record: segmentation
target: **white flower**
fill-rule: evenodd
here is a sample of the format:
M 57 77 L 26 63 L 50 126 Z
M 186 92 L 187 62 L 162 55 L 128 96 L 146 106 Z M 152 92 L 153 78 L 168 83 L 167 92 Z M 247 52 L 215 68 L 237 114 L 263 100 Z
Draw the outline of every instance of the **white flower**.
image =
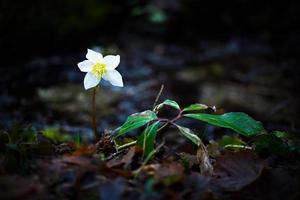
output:
M 120 61 L 120 56 L 118 55 L 114 56 L 112 55 L 108 55 L 104 57 L 103 57 L 101 53 L 96 52 L 92 50 L 88 49 L 88 51 L 86 55 L 87 60 L 85 60 L 82 62 L 78 63 L 78 65 L 79 69 L 83 72 L 87 72 L 84 79 L 84 87 L 86 90 L 96 86 L 99 84 L 102 78 L 107 81 L 109 81 L 112 85 L 120 87 L 123 87 L 123 82 L 121 74 L 116 70 L 114 69 L 119 65 Z

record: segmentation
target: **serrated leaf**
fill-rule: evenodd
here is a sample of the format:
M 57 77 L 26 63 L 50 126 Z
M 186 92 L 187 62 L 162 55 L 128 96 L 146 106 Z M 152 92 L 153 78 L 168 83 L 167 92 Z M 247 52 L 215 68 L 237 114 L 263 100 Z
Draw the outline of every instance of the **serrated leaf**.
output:
M 225 128 L 228 128 L 233 130 L 242 135 L 247 136 L 251 136 L 256 135 L 264 131 L 264 129 L 261 123 L 261 122 L 255 120 L 248 115 L 244 113 L 240 112 L 229 112 L 231 113 L 226 113 L 222 115 L 205 114 L 201 113 L 197 114 L 185 114 L 184 116 L 202 121 L 206 122 L 213 125 Z
M 118 133 L 116 137 L 117 137 L 126 133 L 133 130 L 138 128 L 157 118 L 156 114 L 152 111 L 148 110 L 140 113 L 136 113 L 128 117 L 126 121 L 119 129 Z
M 204 104 L 191 104 L 191 105 L 183 109 L 183 111 L 186 111 L 184 112 L 189 111 L 196 111 L 208 109 L 208 106 Z
M 166 100 L 162 103 L 156 106 L 154 110 L 156 111 L 161 109 L 162 107 L 166 105 L 174 108 L 178 110 L 180 110 L 180 107 L 177 102 L 176 102 L 172 100 L 166 99 L 168 100 Z
M 140 136 L 138 137 L 137 142 L 138 145 L 143 148 L 144 154 L 147 158 L 154 149 L 154 144 L 157 132 L 158 127 L 159 125 L 159 121 L 158 121 L 147 127 L 146 128 Z
M 191 141 L 198 146 L 200 145 L 201 141 L 201 140 L 196 134 L 195 135 L 193 131 L 188 128 L 177 125 L 176 126 L 179 130 L 181 134 Z

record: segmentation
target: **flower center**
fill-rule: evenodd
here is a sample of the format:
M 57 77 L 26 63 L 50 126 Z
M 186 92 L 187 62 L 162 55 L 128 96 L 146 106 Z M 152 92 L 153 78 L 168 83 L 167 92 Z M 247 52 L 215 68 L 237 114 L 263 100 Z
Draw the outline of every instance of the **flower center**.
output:
M 94 76 L 98 78 L 102 78 L 103 75 L 107 72 L 106 65 L 107 64 L 101 63 L 96 63 L 92 66 L 92 70 L 91 71 Z

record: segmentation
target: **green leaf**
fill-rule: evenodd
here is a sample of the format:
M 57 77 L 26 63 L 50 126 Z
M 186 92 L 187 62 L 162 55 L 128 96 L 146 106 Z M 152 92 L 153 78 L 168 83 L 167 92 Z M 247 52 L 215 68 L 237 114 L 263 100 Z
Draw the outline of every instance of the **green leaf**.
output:
M 239 138 L 226 135 L 225 134 L 222 138 L 217 141 L 217 144 L 218 142 L 219 146 L 224 147 L 228 145 L 246 145 L 246 143 Z
M 188 128 L 180 126 L 176 124 L 176 126 L 179 130 L 183 136 L 184 136 L 198 146 L 200 145 L 201 141 L 201 140 L 196 134 L 195 135 L 193 131 Z
M 205 114 L 201 113 L 197 114 L 185 114 L 184 116 L 195 119 L 207 122 L 208 123 L 217 126 L 231 129 L 242 135 L 247 136 L 251 136 L 256 135 L 264 131 L 264 129 L 261 123 L 261 122 L 255 120 L 248 115 L 244 113 L 240 112 L 229 112 L 231 113 L 226 113 L 222 115 Z
M 145 156 L 148 157 L 150 153 L 154 150 L 154 144 L 157 132 L 158 127 L 159 125 L 159 121 L 158 121 L 147 127 L 146 128 L 143 132 L 138 138 L 137 140 L 137 144 L 143 148 Z
M 116 137 L 117 137 L 126 133 L 133 130 L 138 128 L 157 118 L 156 114 L 152 111 L 148 110 L 140 113 L 136 113 L 128 117 L 126 121 L 119 129 L 118 133 Z
M 176 102 L 172 100 L 166 99 L 168 100 L 166 100 L 162 103 L 158 105 L 154 108 L 155 111 L 160 110 L 163 106 L 167 105 L 174 108 L 178 110 L 180 110 L 180 107 L 177 102 Z
M 72 139 L 70 135 L 62 134 L 61 134 L 57 128 L 53 128 L 49 127 L 50 128 L 47 128 L 41 131 L 43 135 L 44 136 L 49 139 L 56 143 L 66 142 L 67 141 L 71 141 Z
M 184 112 L 189 111 L 196 111 L 208 109 L 208 106 L 204 104 L 191 104 L 191 105 L 183 109 L 183 111 L 186 111 Z
M 277 135 L 271 134 L 264 134 L 255 138 L 254 144 L 255 150 L 259 153 L 264 155 L 269 154 L 274 154 L 283 157 L 288 157 L 291 152 L 292 149 L 281 139 L 276 136 Z
M 284 139 L 288 139 L 290 136 L 291 135 L 287 132 L 281 131 L 276 131 L 272 132 L 272 134 L 279 138 Z

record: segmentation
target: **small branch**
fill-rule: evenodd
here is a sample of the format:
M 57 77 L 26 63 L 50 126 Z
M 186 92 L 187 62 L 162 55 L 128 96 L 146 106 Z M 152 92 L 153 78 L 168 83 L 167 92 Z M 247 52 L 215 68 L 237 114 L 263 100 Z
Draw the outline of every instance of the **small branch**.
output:
M 164 85 L 162 84 L 160 89 L 158 93 L 154 102 L 152 110 L 154 110 L 155 106 L 156 106 L 159 99 L 163 91 L 164 87 Z
M 182 115 L 183 111 L 181 110 L 176 117 L 171 120 L 165 118 L 161 118 L 157 120 L 166 122 L 165 124 L 158 129 L 158 133 L 160 131 L 168 125 L 170 124 L 175 125 L 177 124 L 173 123 L 182 117 Z

